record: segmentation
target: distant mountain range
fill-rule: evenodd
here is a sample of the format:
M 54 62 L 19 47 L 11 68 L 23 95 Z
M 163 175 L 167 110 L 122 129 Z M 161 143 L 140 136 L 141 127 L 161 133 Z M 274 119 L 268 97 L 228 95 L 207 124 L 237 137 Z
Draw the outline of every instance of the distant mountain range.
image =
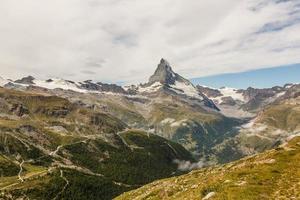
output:
M 158 179 L 178 175 L 195 168 L 225 163 L 274 148 L 286 142 L 290 137 L 298 135 L 300 131 L 300 84 L 290 84 L 263 89 L 250 88 L 246 89 L 221 88 L 217 89 L 193 84 L 187 79 L 174 72 L 171 66 L 165 59 L 161 59 L 154 73 L 147 82 L 139 85 L 121 86 L 88 80 L 81 82 L 59 79 L 38 80 L 31 76 L 25 77 L 16 81 L 0 78 L 0 191 L 0 198 L 61 199 L 110 199 L 124 192 Z

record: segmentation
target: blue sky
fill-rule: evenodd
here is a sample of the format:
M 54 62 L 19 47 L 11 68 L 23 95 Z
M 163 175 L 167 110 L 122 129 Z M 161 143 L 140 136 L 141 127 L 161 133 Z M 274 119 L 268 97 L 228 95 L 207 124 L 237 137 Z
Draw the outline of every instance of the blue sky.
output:
M 267 88 L 275 86 L 281 86 L 287 83 L 300 83 L 300 63 L 298 64 L 288 65 L 263 69 L 247 71 L 248 72 L 222 74 L 211 76 L 196 78 L 192 79 L 193 84 L 197 84 L 204 85 L 216 88 L 219 88 L 224 86 L 242 89 L 249 87 L 249 86 L 257 88 Z

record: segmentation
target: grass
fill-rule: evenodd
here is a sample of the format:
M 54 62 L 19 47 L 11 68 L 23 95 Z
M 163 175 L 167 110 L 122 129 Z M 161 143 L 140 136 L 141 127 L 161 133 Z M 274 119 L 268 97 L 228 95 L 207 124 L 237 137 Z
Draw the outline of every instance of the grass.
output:
M 290 105 L 288 101 L 286 102 L 268 107 L 262 114 L 259 119 L 259 122 L 265 123 L 274 127 L 284 130 L 291 131 L 300 130 L 300 124 L 299 126 L 300 116 L 300 108 L 299 104 L 297 105 L 291 104 Z
M 19 170 L 19 169 L 18 165 L 11 161 L 10 159 L 3 155 L 0 155 L 0 180 L 1 178 L 1 177 L 10 176 L 16 176 L 18 174 Z
M 215 195 L 210 199 L 218 200 L 225 199 L 236 200 L 241 199 L 245 200 L 270 199 L 300 199 L 300 193 L 300 136 L 290 141 L 288 145 L 283 148 L 279 148 L 231 163 L 224 165 L 193 171 L 186 175 L 181 176 L 154 182 L 134 191 L 128 192 L 116 198 L 118 200 L 133 199 L 192 199 L 201 199 L 211 192 L 215 192 Z
M 25 182 L 21 183 L 16 176 L 12 177 L 6 177 L 3 187 L 14 183 L 18 183 L 6 191 L 15 197 L 19 197 L 25 195 L 33 199 L 53 199 L 59 192 L 59 198 L 64 199 L 111 199 L 119 194 L 162 177 L 170 177 L 173 173 L 181 174 L 177 170 L 177 166 L 173 161 L 174 159 L 193 160 L 190 154 L 182 146 L 166 140 L 158 136 L 152 135 L 148 136 L 146 133 L 136 130 L 132 130 L 122 133 L 121 135 L 127 143 L 139 148 L 133 150 L 118 141 L 119 146 L 113 146 L 99 139 L 88 140 L 86 143 L 78 143 L 72 144 L 62 147 L 59 155 L 63 151 L 65 155 L 70 155 L 69 159 L 76 165 L 91 170 L 92 172 L 105 175 L 101 176 L 88 175 L 75 170 L 63 169 L 64 175 L 68 180 L 69 184 L 65 191 L 60 193 L 66 182 L 60 176 L 59 169 L 53 169 L 51 173 L 47 172 L 47 168 L 40 166 L 27 163 L 23 164 L 24 172 L 21 176 L 25 178 Z M 114 182 L 118 182 L 132 186 L 119 185 Z

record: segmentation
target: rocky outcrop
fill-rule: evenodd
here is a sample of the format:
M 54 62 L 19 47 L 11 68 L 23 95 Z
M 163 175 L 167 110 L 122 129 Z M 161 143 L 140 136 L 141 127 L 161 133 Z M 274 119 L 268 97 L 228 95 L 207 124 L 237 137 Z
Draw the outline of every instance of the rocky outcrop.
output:
M 80 87 L 81 89 L 85 89 L 91 91 L 108 92 L 116 93 L 127 94 L 127 93 L 122 87 L 115 84 L 108 84 L 99 82 L 95 83 L 94 83 L 90 80 L 88 80 L 81 83 Z
M 15 83 L 24 84 L 29 84 L 27 85 L 36 84 L 33 82 L 35 79 L 35 78 L 31 76 L 26 76 L 28 77 L 22 77 L 24 78 L 15 81 Z
M 219 90 L 210 88 L 208 87 L 198 85 L 196 86 L 197 88 L 200 92 L 205 94 L 209 97 L 217 97 L 222 96 L 222 94 Z

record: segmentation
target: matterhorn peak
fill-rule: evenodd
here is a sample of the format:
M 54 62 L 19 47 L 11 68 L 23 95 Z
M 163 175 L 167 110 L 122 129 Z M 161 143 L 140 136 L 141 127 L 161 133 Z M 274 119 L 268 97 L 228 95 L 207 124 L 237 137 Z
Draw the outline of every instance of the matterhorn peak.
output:
M 149 82 L 151 84 L 155 82 L 159 82 L 162 84 L 166 84 L 171 85 L 175 83 L 176 78 L 177 74 L 173 72 L 173 71 L 168 61 L 163 58 L 162 58 L 159 63 L 157 69 L 156 69 L 154 74 L 150 77 Z
M 171 66 L 167 60 L 163 58 L 162 58 L 159 63 L 157 68 L 154 73 L 150 78 L 149 80 L 149 84 L 154 84 L 152 83 L 158 82 L 164 85 L 174 85 L 176 81 L 181 82 L 183 82 L 187 84 L 190 84 L 189 81 L 173 71 Z

